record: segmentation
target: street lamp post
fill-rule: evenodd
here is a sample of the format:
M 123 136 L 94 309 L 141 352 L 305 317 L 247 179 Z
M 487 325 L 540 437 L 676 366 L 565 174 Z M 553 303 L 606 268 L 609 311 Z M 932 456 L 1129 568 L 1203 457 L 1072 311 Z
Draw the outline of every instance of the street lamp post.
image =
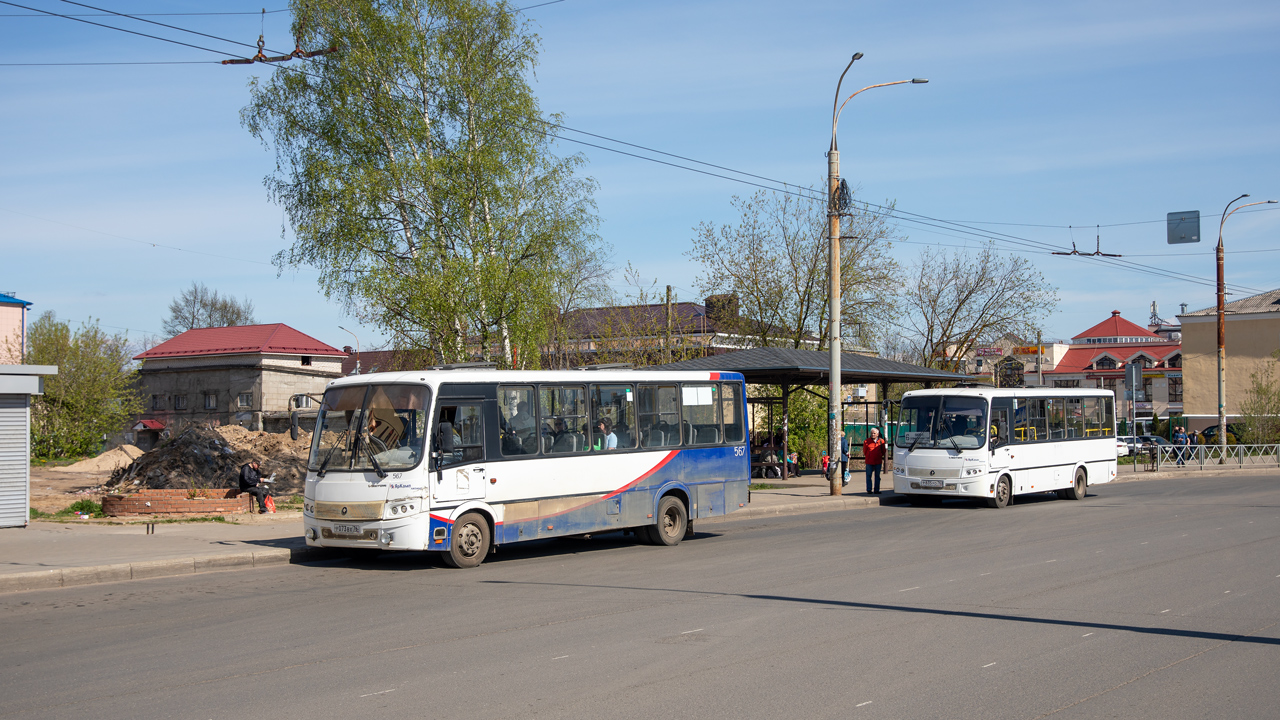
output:
M 1255 205 L 1276 203 L 1276 200 L 1260 201 L 1241 205 L 1232 210 L 1231 205 L 1242 199 L 1250 197 L 1250 194 L 1243 194 L 1228 203 L 1220 221 L 1219 237 L 1216 249 L 1217 283 L 1217 341 L 1218 345 L 1217 360 L 1218 404 L 1218 445 L 1225 451 L 1226 441 L 1226 412 L 1225 408 L 1226 396 L 1225 363 L 1225 288 L 1223 229 L 1226 219 L 1235 212 L 1243 208 Z
M 828 195 L 829 285 L 829 373 L 828 474 L 831 495 L 842 495 L 842 479 L 839 472 L 841 417 L 842 402 L 841 395 L 841 294 L 840 271 L 841 216 L 839 158 L 836 134 L 839 116 L 845 104 L 859 93 L 869 89 L 909 83 L 922 84 L 929 80 L 919 78 L 867 86 L 851 94 L 843 103 L 839 102 L 841 84 L 852 64 L 864 56 L 859 52 L 854 55 L 838 81 L 833 108 L 832 133 L 828 154 Z

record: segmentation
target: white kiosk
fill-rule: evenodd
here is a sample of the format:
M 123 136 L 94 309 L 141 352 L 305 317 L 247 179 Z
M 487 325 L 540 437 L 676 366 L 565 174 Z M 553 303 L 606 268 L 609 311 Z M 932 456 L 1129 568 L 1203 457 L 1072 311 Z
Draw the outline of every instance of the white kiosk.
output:
M 0 365 L 0 527 L 25 527 L 29 521 L 30 485 L 30 396 L 43 394 L 43 377 L 58 373 L 58 366 L 24 365 Z

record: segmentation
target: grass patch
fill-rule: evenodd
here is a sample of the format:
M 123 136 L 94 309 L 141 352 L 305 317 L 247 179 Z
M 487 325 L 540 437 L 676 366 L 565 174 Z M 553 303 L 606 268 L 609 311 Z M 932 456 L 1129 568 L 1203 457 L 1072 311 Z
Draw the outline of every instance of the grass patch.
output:
M 166 524 L 189 523 L 231 523 L 223 516 L 211 516 L 207 517 L 169 518 L 143 521 L 130 524 Z
M 286 498 L 276 498 L 275 501 L 278 509 L 301 510 L 303 505 L 303 495 L 293 495 Z
M 65 517 L 77 515 L 86 515 L 90 517 L 99 518 L 105 517 L 100 504 L 88 499 L 82 499 L 75 502 L 66 508 L 54 514 L 58 517 Z
M 33 520 L 50 518 L 54 515 L 39 510 L 35 508 L 29 508 L 29 519 Z
M 749 485 L 749 490 L 763 490 L 780 489 L 785 486 L 767 483 L 753 483 Z

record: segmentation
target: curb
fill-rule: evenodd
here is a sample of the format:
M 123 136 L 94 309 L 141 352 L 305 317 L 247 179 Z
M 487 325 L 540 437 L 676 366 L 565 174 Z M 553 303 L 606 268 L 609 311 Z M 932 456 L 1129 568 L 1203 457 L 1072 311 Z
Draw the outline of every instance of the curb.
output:
M 725 515 L 695 520 L 695 525 L 700 526 L 704 524 L 756 518 L 861 509 L 872 507 L 907 504 L 908 500 L 905 496 L 893 494 L 882 497 L 863 497 L 841 496 L 807 502 L 780 504 L 769 507 L 746 508 Z
M 106 565 L 64 568 L 11 574 L 0 574 L 0 594 L 33 590 L 49 589 L 212 572 L 227 570 L 304 562 L 328 556 L 324 549 L 304 547 L 272 549 L 218 555 Z

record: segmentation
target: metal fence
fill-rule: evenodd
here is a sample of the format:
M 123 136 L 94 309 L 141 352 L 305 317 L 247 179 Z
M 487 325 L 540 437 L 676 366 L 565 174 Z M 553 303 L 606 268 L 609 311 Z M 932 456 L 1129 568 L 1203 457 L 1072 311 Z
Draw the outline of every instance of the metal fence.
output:
M 1280 467 L 1280 445 L 1270 444 L 1268 445 L 1196 445 L 1186 446 L 1158 445 L 1155 449 L 1152 466 L 1154 470 L 1198 469 L 1226 467 Z

